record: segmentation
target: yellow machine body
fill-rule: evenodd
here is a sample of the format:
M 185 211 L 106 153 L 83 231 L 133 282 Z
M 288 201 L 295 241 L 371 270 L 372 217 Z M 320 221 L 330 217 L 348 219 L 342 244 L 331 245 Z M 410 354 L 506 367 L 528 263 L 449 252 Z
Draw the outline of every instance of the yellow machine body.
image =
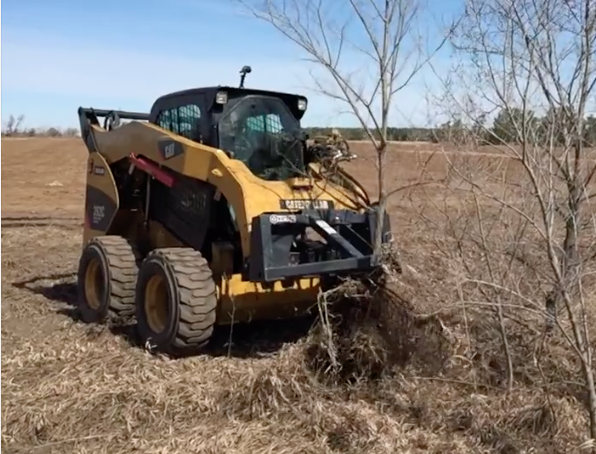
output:
M 294 178 L 287 181 L 267 181 L 255 176 L 243 162 L 230 157 L 222 150 L 198 143 L 148 122 L 133 121 L 109 131 L 98 125 L 92 125 L 87 143 L 90 150 L 87 180 L 86 215 L 84 234 L 85 243 L 97 236 L 117 234 L 139 242 L 148 241 L 152 249 L 185 245 L 157 221 L 149 220 L 145 222 L 142 210 L 121 209 L 118 187 L 111 168 L 119 162 L 126 162 L 129 157 L 141 157 L 153 163 L 161 170 L 203 181 L 215 187 L 215 198 L 223 196 L 234 210 L 241 241 L 242 255 L 247 259 L 251 254 L 251 227 L 253 218 L 267 212 L 296 212 L 296 207 L 280 209 L 280 200 L 296 200 L 331 201 L 335 209 L 362 211 L 366 204 L 367 196 L 364 190 L 340 169 L 333 182 L 324 176 L 321 167 L 314 163 L 310 164 L 310 178 Z M 286 288 L 281 280 L 269 285 L 244 280 L 238 272 L 230 274 L 229 257 L 232 252 L 227 244 L 212 244 L 213 257 L 210 264 L 215 277 L 220 301 L 218 323 L 293 316 L 303 312 L 315 303 L 320 281 L 315 277 L 297 279 Z M 172 148 L 170 155 L 165 156 L 159 145 L 165 139 Z

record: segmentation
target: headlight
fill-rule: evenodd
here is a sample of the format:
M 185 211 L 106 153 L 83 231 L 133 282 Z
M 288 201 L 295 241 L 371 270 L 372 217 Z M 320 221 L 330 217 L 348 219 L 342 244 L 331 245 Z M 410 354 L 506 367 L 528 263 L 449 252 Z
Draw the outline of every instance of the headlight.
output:
M 305 111 L 307 107 L 307 100 L 302 98 L 298 100 L 298 109 L 302 111 Z
M 227 92 L 221 91 L 216 93 L 215 102 L 218 104 L 226 104 L 228 99 Z

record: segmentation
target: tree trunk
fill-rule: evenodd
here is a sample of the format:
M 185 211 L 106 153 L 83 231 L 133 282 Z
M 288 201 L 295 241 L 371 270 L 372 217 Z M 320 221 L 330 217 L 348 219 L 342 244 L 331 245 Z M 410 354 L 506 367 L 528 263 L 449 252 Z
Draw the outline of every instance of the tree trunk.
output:
M 582 359 L 588 397 L 588 410 L 590 425 L 590 438 L 596 443 L 596 387 L 594 376 L 594 371 L 591 365 L 590 357 L 587 357 Z M 596 454 L 596 447 L 592 448 L 592 452 Z M 586 347 L 591 348 L 588 344 Z M 586 355 L 590 354 L 586 352 Z
M 378 170 L 377 174 L 378 186 L 378 204 L 376 208 L 377 219 L 376 230 L 375 228 L 373 250 L 375 255 L 379 254 L 382 246 L 383 222 L 385 214 L 387 198 L 384 185 L 384 171 L 383 166 L 385 158 L 386 148 L 386 141 L 382 140 L 381 141 L 380 147 L 377 152 L 377 160 Z

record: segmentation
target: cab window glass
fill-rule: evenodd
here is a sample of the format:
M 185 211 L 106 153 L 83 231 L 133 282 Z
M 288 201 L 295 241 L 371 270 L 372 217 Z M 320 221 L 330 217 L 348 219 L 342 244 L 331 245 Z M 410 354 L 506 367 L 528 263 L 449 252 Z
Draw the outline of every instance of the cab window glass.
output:
M 165 129 L 181 135 L 190 139 L 194 139 L 198 136 L 200 128 L 200 120 L 201 116 L 200 107 L 195 104 L 190 104 L 188 105 L 180 106 L 162 111 L 158 117 L 158 125 Z
M 201 115 L 199 106 L 195 104 L 191 104 L 189 105 L 178 107 L 179 134 L 190 139 L 194 138 L 198 135 Z

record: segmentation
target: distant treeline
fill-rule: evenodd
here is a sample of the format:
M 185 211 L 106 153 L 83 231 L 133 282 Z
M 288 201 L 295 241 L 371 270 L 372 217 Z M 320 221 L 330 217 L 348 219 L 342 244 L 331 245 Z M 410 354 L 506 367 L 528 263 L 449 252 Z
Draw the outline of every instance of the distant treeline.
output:
M 400 128 L 392 127 L 388 128 L 387 139 L 391 141 L 420 141 L 462 143 L 473 141 L 477 144 L 495 144 L 504 143 L 513 144 L 521 142 L 522 136 L 526 143 L 562 145 L 572 139 L 580 123 L 573 118 L 567 113 L 561 110 L 552 109 L 543 116 L 538 116 L 533 112 L 514 109 L 503 109 L 491 123 L 483 116 L 472 122 L 455 119 L 434 128 Z M 587 146 L 596 146 L 596 116 L 590 114 L 582 124 L 582 135 Z M 367 140 L 368 136 L 363 128 L 337 128 L 344 138 L 348 140 Z M 311 136 L 323 136 L 329 134 L 332 128 L 314 128 L 305 128 Z
M 78 129 L 74 128 L 63 128 L 65 129 L 50 127 L 52 128 L 15 128 L 11 129 L 7 128 L 2 128 L 2 137 L 78 137 L 80 134 Z M 388 140 L 395 141 L 428 141 L 432 140 L 433 134 L 433 129 L 415 128 L 391 128 Z M 346 140 L 368 140 L 367 136 L 362 128 L 337 128 Z M 304 128 L 311 138 L 319 136 L 328 136 L 331 132 L 332 128 Z
M 78 137 L 80 134 L 79 129 L 70 127 L 71 128 L 58 128 L 54 127 L 44 128 L 39 128 L 23 127 L 24 116 L 22 115 L 16 117 L 11 114 L 9 118 L 2 127 L 1 133 L 2 137 Z
M 27 128 L 22 130 L 12 131 L 8 131 L 2 130 L 1 135 L 3 137 L 18 137 L 22 138 L 27 137 L 79 137 L 80 135 L 79 130 L 75 128 L 57 128 L 52 127 L 48 128 Z
M 536 143 L 548 143 L 563 144 L 570 131 L 575 129 L 578 123 L 562 112 L 550 111 L 542 118 L 530 112 L 524 112 L 514 109 L 502 110 L 489 126 L 483 117 L 471 124 L 458 120 L 447 122 L 435 128 L 406 127 L 389 127 L 387 140 L 394 141 L 445 142 L 460 143 L 472 140 L 478 144 L 489 143 L 518 143 L 523 135 L 526 141 Z M 2 128 L 2 137 L 79 137 L 79 130 L 75 128 L 28 128 L 22 127 L 24 116 L 15 117 L 11 115 Z M 596 146 L 596 116 L 590 115 L 583 124 L 583 138 L 589 146 Z M 338 127 L 338 131 L 347 140 L 369 140 L 364 128 L 353 127 Z M 332 127 L 304 127 L 305 131 L 311 138 L 330 135 Z
M 586 146 L 596 146 L 596 116 L 589 114 L 582 123 L 571 114 L 560 109 L 551 109 L 544 116 L 540 116 L 529 110 L 524 112 L 520 109 L 502 109 L 491 124 L 481 117 L 471 124 L 466 124 L 460 120 L 456 120 L 445 123 L 435 130 L 433 141 L 438 142 L 450 142 L 463 143 L 471 139 L 478 143 L 495 144 L 503 143 L 512 144 L 527 143 L 547 146 L 556 145 L 572 144 L 576 142 L 577 132 L 581 126 L 582 137 Z
M 432 141 L 435 134 L 435 130 L 430 128 L 404 128 L 390 127 L 388 130 L 388 135 L 387 140 L 394 141 Z M 346 140 L 367 140 L 369 139 L 363 128 L 351 127 L 352 128 L 340 127 L 341 128 L 336 128 Z M 305 131 L 312 137 L 329 135 L 334 128 L 328 127 L 304 127 Z
M 520 110 L 511 109 L 500 113 L 489 126 L 482 118 L 470 125 L 458 120 L 447 122 L 436 128 L 388 128 L 387 140 L 394 141 L 409 141 L 446 142 L 463 143 L 472 140 L 479 144 L 519 143 L 522 136 L 527 142 L 536 143 L 552 143 L 559 145 L 565 143 L 566 136 L 571 137 L 579 122 L 575 122 L 563 113 L 551 112 L 542 117 L 537 116 L 531 112 L 526 112 L 524 116 Z M 587 117 L 583 125 L 583 136 L 586 143 L 591 146 L 596 146 L 596 116 L 592 115 Z M 369 140 L 366 132 L 361 128 L 336 128 L 346 140 Z M 333 128 L 305 128 L 308 134 L 312 137 L 328 135 Z

